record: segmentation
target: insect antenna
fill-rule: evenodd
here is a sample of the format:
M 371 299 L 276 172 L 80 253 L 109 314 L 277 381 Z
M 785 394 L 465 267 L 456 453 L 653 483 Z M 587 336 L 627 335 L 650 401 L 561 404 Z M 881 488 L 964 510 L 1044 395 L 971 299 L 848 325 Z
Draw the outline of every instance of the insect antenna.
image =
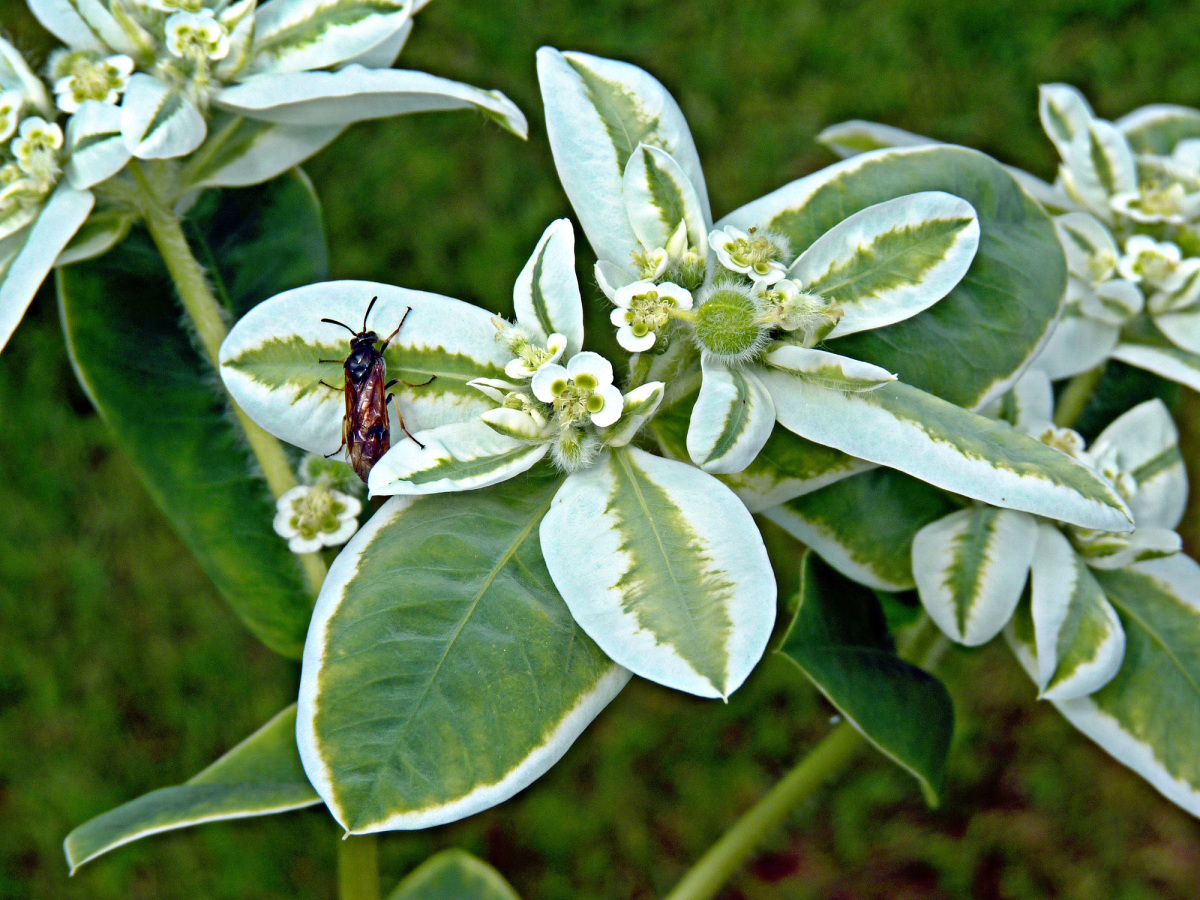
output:
M 374 296 L 370 302 L 364 316 L 362 332 L 367 330 L 367 323 L 370 313 L 378 298 L 378 296 Z
M 340 326 L 344 328 L 348 331 L 353 335 L 358 334 L 352 329 L 343 323 L 339 321 L 328 318 L 323 318 L 319 321 L 326 323 L 335 324 Z

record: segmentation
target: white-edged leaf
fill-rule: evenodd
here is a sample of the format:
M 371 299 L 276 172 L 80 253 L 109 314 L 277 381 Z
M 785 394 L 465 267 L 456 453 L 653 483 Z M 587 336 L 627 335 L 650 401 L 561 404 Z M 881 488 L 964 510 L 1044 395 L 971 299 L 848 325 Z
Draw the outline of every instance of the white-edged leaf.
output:
M 580 53 L 563 53 L 545 46 L 537 54 L 538 77 L 545 110 L 547 133 L 560 179 L 597 258 L 627 269 L 632 265 L 631 255 L 642 249 L 628 218 L 622 190 L 625 168 L 640 144 L 652 145 L 668 153 L 681 168 L 700 203 L 704 221 L 712 221 L 704 178 L 689 128 L 676 102 L 659 82 L 643 70 L 629 64 Z
M 364 53 L 345 61 L 342 65 L 361 65 L 367 68 L 391 68 L 395 63 L 407 42 L 412 30 L 413 22 L 410 17 L 403 26 L 382 42 Z
M 1109 229 L 1095 217 L 1087 213 L 1077 212 L 1056 216 L 1053 221 L 1066 257 L 1069 271 L 1074 275 L 1090 282 L 1097 280 L 1094 268 L 1097 259 L 1109 261 L 1109 266 L 1114 267 L 1120 252 Z
M 642 143 L 634 151 L 625 167 L 622 183 L 627 212 L 632 229 L 643 246 L 648 249 L 665 248 L 681 222 L 685 223 L 690 244 L 697 248 L 701 258 L 708 255 L 708 234 L 712 224 L 705 216 L 705 206 L 683 169 L 675 159 L 660 148 Z
M 541 524 L 542 549 L 548 569 L 576 621 L 611 658 L 647 679 L 701 696 L 726 697 L 739 687 L 764 652 L 774 622 L 776 585 L 762 539 L 748 511 L 731 491 L 695 467 L 649 454 L 633 447 L 606 453 L 596 465 L 568 477 Z
M 1154 317 L 1154 323 L 1165 336 L 1178 347 L 1191 354 L 1200 354 L 1200 305 L 1194 305 L 1184 309 L 1160 314 Z
M 27 235 L 21 248 L 8 264 L 0 282 L 0 351 L 4 348 L 32 301 L 37 291 L 59 255 L 83 224 L 94 206 L 94 197 L 89 191 L 79 191 L 64 183 L 59 185 L 43 207 Z
M 1140 336 L 1122 335 L 1122 339 L 1111 352 L 1111 357 L 1125 363 L 1145 370 L 1200 392 L 1200 355 L 1177 347 L 1159 335 L 1160 340 L 1142 340 Z
M 1055 525 L 1044 522 L 1038 526 L 1037 546 L 1032 565 L 1032 593 L 1031 608 L 1038 662 L 1037 683 L 1043 699 L 1070 700 L 1091 694 L 1109 681 L 1120 667 L 1125 652 L 1125 637 L 1120 621 L 1088 567 Z
M 1041 370 L 1033 368 L 1024 373 L 1014 384 L 1012 388 L 1002 401 L 1006 413 L 1005 418 L 1017 427 L 1045 423 L 1052 420 L 1054 400 L 1053 389 L 1050 378 Z
M 1128 502 L 1139 529 L 1146 526 L 1175 530 L 1183 517 L 1188 491 L 1187 473 L 1178 444 L 1178 430 L 1167 408 L 1161 400 L 1153 399 L 1142 403 L 1121 415 L 1102 431 L 1089 448 L 1090 455 L 1099 459 L 1114 454 L 1121 469 L 1129 474 L 1136 485 L 1136 491 Z
M 201 824 L 278 813 L 307 807 L 322 802 L 306 778 L 297 753 L 295 735 L 296 710 L 294 703 L 206 768 L 181 785 L 156 790 L 92 819 L 72 831 L 62 844 L 72 875 L 83 864 L 120 846 L 150 835 Z
M 452 848 L 439 852 L 425 861 L 405 877 L 401 883 L 387 896 L 386 900 L 520 900 L 519 896 L 497 870 L 485 862 L 458 848 Z
M 1078 135 L 1085 132 L 1094 115 L 1088 102 L 1078 90 L 1067 84 L 1044 84 L 1039 87 L 1039 115 L 1045 132 L 1057 148 L 1061 158 L 1066 159 L 1072 142 Z
M 551 334 L 559 333 L 568 339 L 563 359 L 569 359 L 582 350 L 584 334 L 582 301 L 575 268 L 574 233 L 569 219 L 558 219 L 545 230 L 526 265 L 517 277 L 513 290 L 513 302 L 518 322 L 533 331 L 544 343 Z
M 363 120 L 432 111 L 475 109 L 521 138 L 527 135 L 527 123 L 523 114 L 507 97 L 497 91 L 487 91 L 422 72 L 394 69 L 372 69 L 351 65 L 334 72 L 302 72 L 260 75 L 219 91 L 213 101 L 215 106 L 243 116 L 284 124 L 304 126 L 344 125 Z
M 805 290 L 819 294 L 841 306 L 844 315 L 828 337 L 832 338 L 889 325 L 911 317 L 940 300 L 962 279 L 979 249 L 980 223 L 972 205 L 963 199 L 940 191 L 926 191 L 879 203 L 854 213 L 814 242 L 792 264 L 787 277 L 799 282 Z
M 367 325 L 383 339 L 395 329 L 410 306 L 411 312 L 385 352 L 389 378 L 400 378 L 417 386 L 398 385 L 394 392 L 406 426 L 413 433 L 475 418 L 494 405 L 467 383 L 476 378 L 500 378 L 510 355 L 496 339 L 491 315 L 485 310 L 444 296 L 365 281 L 336 281 L 309 285 L 279 294 L 256 306 L 234 326 L 221 348 L 221 375 L 234 400 L 260 426 L 285 441 L 314 453 L 332 453 L 341 441 L 344 410 L 342 360 L 349 354 L 349 333 L 320 319 L 333 318 L 358 331 L 372 297 L 379 296 Z M 409 440 L 400 428 L 392 406 L 392 446 Z
M 106 53 L 117 52 L 136 55 L 138 49 L 121 27 L 102 0 L 30 0 L 29 5 L 30 10 L 42 25 L 56 37 L 73 49 L 85 49 Z
M 49 120 L 53 120 L 57 115 L 56 109 L 40 79 L 32 71 L 20 52 L 8 41 L 0 37 L 0 90 L 16 90 L 22 94 L 25 101 L 33 106 Z
M 132 155 L 142 159 L 172 158 L 188 154 L 200 146 L 207 134 L 205 119 L 192 101 L 157 78 L 142 72 L 136 72 L 130 77 L 120 109 L 120 128 L 127 148 Z
M 810 384 L 834 390 L 850 392 L 872 391 L 897 380 L 896 375 L 870 363 L 822 350 L 781 343 L 768 352 L 764 360 L 766 366 L 794 376 Z
M 923 606 L 942 631 L 959 643 L 969 646 L 984 644 L 998 634 L 1011 617 L 1024 589 L 1032 560 L 1038 531 L 1037 520 L 1024 513 L 987 506 L 975 506 L 951 514 L 924 527 L 915 536 L 912 546 L 913 573 Z
M 1172 104 L 1152 104 L 1133 111 L 1118 119 L 1114 124 L 1125 136 L 1135 153 L 1169 155 L 1181 140 L 1200 138 L 1200 110 Z
M 372 469 L 369 480 L 371 495 L 414 495 L 471 490 L 504 481 L 529 469 L 548 452 L 548 443 L 528 443 L 503 434 L 478 419 L 414 433 L 416 441 L 404 440 L 392 447 Z
M 1035 513 L 1086 527 L 1117 531 L 1133 529 L 1125 504 L 1108 483 L 1069 456 L 1024 435 L 1007 425 L 984 418 L 898 381 L 873 391 L 849 394 L 812 385 L 784 373 L 765 371 L 761 377 L 774 401 L 778 422 L 797 434 L 868 461 L 895 468 L 940 487 L 997 506 Z
M 602 438 L 605 445 L 612 448 L 617 448 L 627 445 L 637 434 L 644 424 L 654 416 L 664 396 L 665 386 L 662 382 L 652 382 L 639 386 L 625 395 L 621 417 L 617 423 L 602 433 Z
M 255 16 L 253 50 L 249 69 L 250 73 L 286 73 L 330 67 L 366 53 L 393 37 L 409 23 L 411 0 L 272 0 L 259 6 Z
M 918 146 L 940 143 L 935 140 L 887 125 L 861 120 L 849 120 L 826 128 L 817 135 L 816 140 L 827 147 L 841 158 L 848 158 L 862 153 L 886 148 Z
M 1068 307 L 1031 365 L 1043 372 L 1052 380 L 1067 378 L 1094 368 L 1114 353 L 1120 334 L 1118 327 L 1084 316 L 1077 306 Z
M 324 583 L 308 634 L 299 689 L 297 741 L 306 772 L 336 819 L 352 833 L 428 828 L 460 819 L 507 800 L 548 770 L 627 682 L 630 673 L 613 664 L 573 621 L 543 564 L 538 525 L 563 479 L 546 466 L 486 491 L 389 500 L 336 558 Z
M 877 468 L 854 475 L 764 511 L 763 515 L 813 550 L 846 577 L 877 590 L 905 592 L 914 588 L 911 546 L 914 536 L 925 526 L 957 508 L 957 504 L 939 489 L 892 469 Z
M 88 99 L 68 121 L 66 132 L 66 148 L 71 155 L 64 169 L 66 177 L 73 187 L 80 190 L 86 189 L 108 178 L 124 167 L 132 155 L 124 140 L 121 123 L 122 114 L 119 107 Z
M 1065 156 L 1063 176 L 1068 190 L 1082 204 L 1104 221 L 1113 221 L 1108 201 L 1116 194 L 1136 191 L 1138 187 L 1136 165 L 1131 151 L 1123 136 L 1109 123 L 1099 120 L 1093 120 L 1073 138 Z
M 750 368 L 731 368 L 714 359 L 706 358 L 702 360 L 702 385 L 692 413 L 687 435 L 687 449 L 692 461 L 706 471 L 715 474 L 728 474 L 740 472 L 752 462 L 768 439 L 776 423 L 773 403 L 762 383 Z
M 184 181 L 191 187 L 242 187 L 261 183 L 277 176 L 303 162 L 333 141 L 345 128 L 341 125 L 298 126 L 277 124 L 246 118 L 239 118 L 220 124 L 214 121 L 208 138 L 189 159 L 183 174 Z
M 1113 679 L 1096 692 L 1080 699 L 1053 702 L 1070 722 L 1120 762 L 1134 770 L 1171 801 L 1200 817 L 1200 759 L 1195 752 L 1200 740 L 1200 565 L 1181 554 L 1115 571 L 1094 573 L 1110 603 L 1116 608 L 1126 636 L 1125 661 Z M 1036 680 L 1037 667 L 1032 624 L 1027 605 L 1023 603 L 1006 635 L 1024 668 Z
M 63 266 L 93 258 L 107 252 L 127 235 L 136 216 L 128 210 L 120 208 L 110 208 L 91 214 L 54 261 L 54 267 Z

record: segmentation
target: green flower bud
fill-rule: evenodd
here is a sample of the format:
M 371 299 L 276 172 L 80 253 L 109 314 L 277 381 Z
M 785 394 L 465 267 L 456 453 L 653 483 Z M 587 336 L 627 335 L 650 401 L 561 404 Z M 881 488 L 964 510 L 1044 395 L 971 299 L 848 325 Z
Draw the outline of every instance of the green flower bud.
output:
M 754 296 L 745 288 L 729 285 L 716 288 L 698 307 L 693 325 L 697 342 L 702 350 L 727 363 L 741 363 L 753 358 L 765 345 L 769 330 L 765 328 Z

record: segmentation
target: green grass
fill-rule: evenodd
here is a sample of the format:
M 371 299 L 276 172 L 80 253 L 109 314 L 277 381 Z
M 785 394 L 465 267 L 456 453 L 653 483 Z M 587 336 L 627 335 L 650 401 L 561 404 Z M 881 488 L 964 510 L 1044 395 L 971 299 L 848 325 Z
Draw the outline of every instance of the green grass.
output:
M 531 141 L 521 143 L 480 118 L 449 114 L 358 125 L 308 166 L 326 209 L 335 277 L 367 278 L 455 295 L 503 312 L 512 282 L 546 223 L 570 212 L 553 172 L 536 94 L 533 52 L 542 43 L 625 58 L 656 73 L 676 95 L 693 127 L 718 216 L 832 160 L 811 138 L 824 126 L 850 117 L 867 118 L 974 146 L 1049 178 L 1054 158 L 1036 119 L 1036 84 L 1061 79 L 1081 86 L 1104 116 L 1150 101 L 1200 104 L 1200 3 L 1100 0 L 889 2 L 566 0 L 502 4 L 438 0 L 422 13 L 401 64 L 505 91 L 531 116 Z M 298 669 L 255 644 L 220 600 L 139 485 L 73 381 L 58 335 L 52 295 L 45 290 L 0 364 L 0 898 L 331 898 L 336 828 L 320 810 L 196 829 L 119 848 L 68 880 L 58 843 L 72 827 L 120 802 L 189 777 L 293 698 Z M 838 788 L 798 814 L 727 891 L 726 898 L 1191 898 L 1200 894 L 1200 826 L 1081 737 L 1044 704 L 1002 648 L 952 655 L 946 669 L 961 719 L 946 799 L 938 811 L 925 810 L 915 785 L 878 756 L 865 756 Z M 390 883 L 439 846 L 460 845 L 489 859 L 529 898 L 648 898 L 664 894 L 684 869 L 824 731 L 828 709 L 783 666 L 767 664 L 724 706 L 635 682 L 545 778 L 511 802 L 460 824 L 383 839 L 383 868 Z M 0 20 L 23 48 L 44 53 L 48 45 L 20 4 L 0 0 Z

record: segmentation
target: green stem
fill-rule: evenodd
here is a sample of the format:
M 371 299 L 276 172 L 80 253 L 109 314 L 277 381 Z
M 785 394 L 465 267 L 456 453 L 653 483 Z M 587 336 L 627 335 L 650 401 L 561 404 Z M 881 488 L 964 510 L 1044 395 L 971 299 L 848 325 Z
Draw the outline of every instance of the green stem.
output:
M 708 900 L 716 895 L 729 878 L 744 866 L 764 838 L 783 824 L 793 809 L 830 781 L 840 776 L 867 741 L 849 722 L 844 721 L 828 734 L 773 788 L 723 835 L 685 875 L 665 900 Z M 900 655 L 926 669 L 933 669 L 948 645 L 948 641 L 927 615 L 923 615 L 908 631 L 900 644 Z
M 140 206 L 144 221 L 174 283 L 182 304 L 195 328 L 205 352 L 214 369 L 218 369 L 220 347 L 228 332 L 223 319 L 221 307 L 213 295 L 204 272 L 191 250 L 179 220 L 161 200 L 139 162 L 133 159 L 128 168 L 140 190 Z M 281 444 L 251 420 L 230 397 L 229 402 L 246 436 L 248 443 L 273 494 L 277 498 L 296 485 L 294 474 Z M 326 572 L 323 560 L 316 554 L 301 554 L 300 559 L 314 593 L 318 593 Z
M 1054 412 L 1053 421 L 1055 425 L 1065 428 L 1073 427 L 1083 412 L 1104 372 L 1102 365 L 1073 377 L 1062 391 Z
M 379 900 L 380 896 L 378 860 L 378 843 L 376 834 L 348 836 L 338 843 L 338 900 Z
M 849 722 L 842 722 L 815 746 L 805 758 L 713 845 L 668 896 L 666 900 L 705 900 L 715 896 L 728 879 L 744 865 L 764 837 L 782 825 L 794 808 L 826 783 L 841 774 L 860 749 L 865 745 L 865 740 Z

